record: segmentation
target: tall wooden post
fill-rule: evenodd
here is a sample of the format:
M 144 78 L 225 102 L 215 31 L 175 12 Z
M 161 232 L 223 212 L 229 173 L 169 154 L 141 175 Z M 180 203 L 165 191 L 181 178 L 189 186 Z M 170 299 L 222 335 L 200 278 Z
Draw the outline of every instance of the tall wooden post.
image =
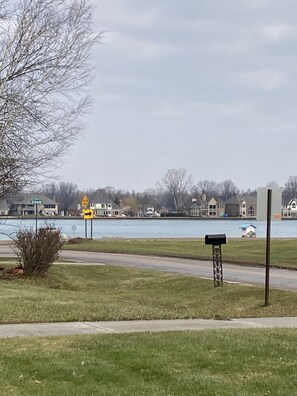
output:
M 271 230 L 271 206 L 272 190 L 268 188 L 267 193 L 267 220 L 266 241 L 266 264 L 265 285 L 265 306 L 269 306 L 269 288 L 270 268 L 270 250 Z

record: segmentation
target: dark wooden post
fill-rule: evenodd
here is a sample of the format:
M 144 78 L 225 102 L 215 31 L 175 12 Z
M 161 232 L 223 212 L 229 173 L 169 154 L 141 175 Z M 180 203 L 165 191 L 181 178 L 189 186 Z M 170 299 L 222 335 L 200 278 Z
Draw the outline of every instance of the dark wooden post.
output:
M 267 193 L 267 222 L 266 243 L 266 264 L 265 285 L 265 306 L 269 306 L 269 287 L 270 267 L 270 249 L 271 229 L 271 206 L 272 190 L 268 188 Z

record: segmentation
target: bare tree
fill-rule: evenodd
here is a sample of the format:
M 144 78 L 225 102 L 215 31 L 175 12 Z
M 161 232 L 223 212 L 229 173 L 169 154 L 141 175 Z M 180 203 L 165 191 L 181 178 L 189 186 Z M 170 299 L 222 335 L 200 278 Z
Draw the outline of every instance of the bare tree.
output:
M 275 180 L 273 180 L 268 183 L 266 185 L 267 188 L 277 188 L 279 187 L 279 183 Z
M 193 187 L 192 192 L 193 195 L 197 195 L 198 196 L 204 193 L 207 197 L 214 196 L 218 196 L 220 192 L 220 188 L 219 184 L 214 181 L 208 180 L 204 180 L 200 181 Z
M 140 206 L 138 200 L 133 196 L 129 196 L 125 198 L 124 198 L 122 202 L 122 209 L 124 214 L 130 216 L 135 216 L 140 209 Z
M 47 196 L 48 197 L 55 201 L 58 194 L 59 187 L 57 183 L 53 182 L 52 182 L 43 186 L 41 190 L 40 189 L 36 189 L 36 193 L 40 192 Z
M 183 208 L 189 193 L 190 188 L 192 187 L 193 181 L 192 177 L 183 167 L 178 169 L 169 169 L 163 177 L 161 187 L 164 187 L 169 192 L 173 199 L 174 205 L 176 210 Z
M 289 176 L 286 183 L 285 184 L 282 197 L 283 197 L 283 202 L 286 204 L 288 204 L 289 200 L 293 198 L 297 198 L 297 176 Z
M 63 213 L 65 213 L 70 209 L 72 205 L 78 201 L 78 190 L 77 185 L 67 182 L 59 182 L 59 187 L 57 196 L 56 197 L 57 202 L 58 200 L 60 210 L 65 212 Z
M 7 16 L 7 0 L 0 0 L 0 20 L 5 20 Z
M 252 196 L 257 197 L 257 189 L 249 188 L 247 189 L 243 189 L 240 191 L 240 195 L 247 196 Z
M 53 183 L 46 184 L 40 192 L 57 202 L 58 202 L 60 211 L 67 212 L 70 208 L 72 204 L 81 202 L 81 197 L 78 190 L 77 185 L 71 183 L 62 181 L 58 183 L 51 182 Z
M 92 19 L 93 7 L 89 0 L 0 0 L 0 196 L 18 190 L 36 180 L 45 170 L 49 171 L 58 166 L 58 160 L 81 133 L 84 126 L 82 116 L 90 107 L 90 98 L 86 89 L 93 77 L 89 61 L 93 46 L 100 39 L 101 34 L 94 34 L 92 28 Z
M 153 207 L 156 211 L 160 211 L 163 205 L 162 204 L 162 194 L 158 194 L 155 189 L 154 189 L 148 188 L 150 189 L 146 189 L 142 192 L 136 194 L 136 197 L 139 203 L 142 213 L 146 211 L 148 207 Z
M 239 189 L 236 186 L 232 180 L 228 179 L 224 181 L 220 183 L 219 182 L 218 188 L 219 186 L 219 194 L 222 200 L 224 201 L 235 195 L 239 193 Z

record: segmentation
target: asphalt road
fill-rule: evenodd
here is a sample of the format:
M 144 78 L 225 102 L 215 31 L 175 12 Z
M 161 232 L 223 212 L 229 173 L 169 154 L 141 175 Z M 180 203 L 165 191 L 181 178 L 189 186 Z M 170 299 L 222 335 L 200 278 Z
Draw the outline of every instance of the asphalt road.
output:
M 132 255 L 122 254 L 100 253 L 64 250 L 61 254 L 62 260 L 67 260 L 85 265 L 109 265 L 122 266 L 146 269 L 150 269 L 168 272 L 172 272 L 211 279 L 213 279 L 213 271 L 212 262 L 208 261 L 191 260 L 185 259 L 161 257 Z M 265 278 L 265 270 L 263 267 L 247 266 L 243 266 L 225 263 L 223 261 L 223 275 L 224 281 L 258 285 L 264 286 Z M 297 291 L 297 271 L 271 268 L 270 271 L 270 287 Z M 9 246 L 10 245 L 1 243 L 0 246 L 0 256 L 15 255 Z
M 157 270 L 169 272 L 174 272 L 186 275 L 197 276 L 205 278 L 213 279 L 213 264 L 209 261 L 194 260 L 164 257 L 144 256 L 121 254 L 82 252 L 67 251 L 63 251 L 61 257 L 65 259 L 83 263 L 95 264 L 105 264 Z M 243 283 L 249 284 L 264 285 L 265 279 L 265 271 L 264 267 L 245 266 L 223 263 L 223 275 L 224 281 Z M 277 288 L 292 290 L 297 290 L 297 271 L 270 268 L 270 287 Z

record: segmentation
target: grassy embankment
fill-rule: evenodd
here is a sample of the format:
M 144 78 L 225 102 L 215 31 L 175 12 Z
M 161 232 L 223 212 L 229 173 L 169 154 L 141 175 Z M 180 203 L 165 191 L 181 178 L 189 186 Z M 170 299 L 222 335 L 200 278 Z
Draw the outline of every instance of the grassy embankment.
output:
M 65 249 L 117 253 L 138 254 L 187 258 L 212 260 L 212 249 L 210 245 L 205 245 L 204 240 L 200 239 L 123 239 L 109 238 L 111 239 L 93 240 L 94 241 L 80 239 L 78 243 L 65 245 Z M 266 243 L 265 239 L 241 239 L 236 238 L 228 240 L 228 244 L 222 246 L 222 251 L 223 261 L 234 263 L 263 265 L 265 261 L 265 251 Z M 271 264 L 280 267 L 297 269 L 297 239 L 271 239 Z
M 169 273 L 108 266 L 55 265 L 51 270 L 48 276 L 44 278 L 21 278 L 11 281 L 1 281 L 0 286 L 0 320 L 3 323 L 74 321 L 117 320 L 194 318 L 220 318 L 224 319 L 244 317 L 283 316 L 295 316 L 297 312 L 297 293 L 293 292 L 272 289 L 270 293 L 270 306 L 264 307 L 264 288 L 225 283 L 223 288 L 213 288 L 213 281 L 209 280 Z
M 297 312 L 297 293 L 272 289 L 270 295 L 271 306 L 263 307 L 264 292 L 262 287 L 225 284 L 223 288 L 213 288 L 213 281 L 173 274 L 107 266 L 93 266 L 87 267 L 58 265 L 52 268 L 48 277 L 36 279 L 20 278 L 13 281 L 1 282 L 0 293 L 2 303 L 0 307 L 0 323 L 99 320 L 116 320 L 194 318 L 221 318 L 279 316 L 295 316 Z M 114 239 L 98 241 L 86 241 L 80 244 L 66 245 L 65 249 L 78 249 L 109 252 L 121 252 L 139 254 L 170 255 L 182 257 L 211 259 L 211 246 L 205 246 L 203 240 L 131 240 Z M 265 248 L 265 240 L 244 240 L 232 239 L 223 248 L 223 260 L 248 263 L 263 263 Z M 275 265 L 296 267 L 296 240 L 271 240 L 272 261 Z

